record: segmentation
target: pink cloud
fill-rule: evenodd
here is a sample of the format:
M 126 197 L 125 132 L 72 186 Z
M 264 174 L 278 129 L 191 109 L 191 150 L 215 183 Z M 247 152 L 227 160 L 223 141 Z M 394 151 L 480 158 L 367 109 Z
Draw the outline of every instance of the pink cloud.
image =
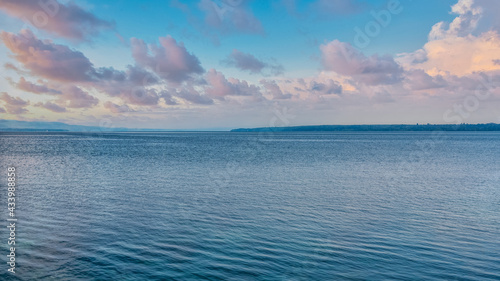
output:
M 280 87 L 276 82 L 275 80 L 267 80 L 263 79 L 259 82 L 264 86 L 264 88 L 266 91 L 266 93 L 272 95 L 273 99 L 290 99 L 293 95 L 289 93 L 284 94 Z
M 53 112 L 59 113 L 66 112 L 66 108 L 60 106 L 56 104 L 51 102 L 47 102 L 43 103 L 40 102 L 34 105 L 36 106 L 44 108 Z
M 153 89 L 147 89 L 142 87 L 138 87 L 129 91 L 126 90 L 122 92 L 120 96 L 124 101 L 132 104 L 141 105 L 145 105 L 150 106 L 157 105 L 160 98 L 159 96 L 159 92 L 157 90 Z
M 31 75 L 45 78 L 58 84 L 61 89 L 50 89 L 46 86 L 33 84 L 22 78 L 15 86 L 22 90 L 34 93 L 58 94 L 58 91 L 63 93 L 58 100 L 58 104 L 63 104 L 67 107 L 78 108 L 92 107 L 99 103 L 97 99 L 80 88 L 94 88 L 103 91 L 110 96 L 120 96 L 128 103 L 143 105 L 157 105 L 159 98 L 155 90 L 147 89 L 150 85 L 160 82 L 157 76 L 138 66 L 129 66 L 126 71 L 119 71 L 112 68 L 95 68 L 88 58 L 80 52 L 71 49 L 63 45 L 37 39 L 31 31 L 23 29 L 19 35 L 5 32 L 0 33 L 0 37 L 13 53 L 15 59 L 27 69 Z M 177 56 L 180 52 L 174 52 L 169 55 L 173 57 L 174 68 L 180 64 L 174 60 L 182 60 Z
M 316 81 L 311 81 L 310 84 L 309 90 L 315 93 L 317 93 L 323 95 L 327 95 L 334 94 L 339 95 L 341 94 L 343 89 L 341 85 L 335 81 L 331 79 L 329 79 L 324 83 Z
M 30 104 L 29 101 L 26 101 L 18 97 L 13 97 L 8 94 L 4 92 L 0 94 L 0 101 L 3 101 L 7 112 L 11 114 L 21 114 L 29 112 L 24 107 L 28 106 Z
M 158 91 L 149 87 L 160 82 L 156 75 L 149 72 L 138 66 L 128 66 L 126 71 L 118 71 L 111 68 L 101 69 L 100 81 L 93 83 L 92 86 L 112 97 L 120 97 L 124 102 L 137 105 L 148 105 L 150 106 L 157 105 L 160 97 Z
M 496 63 L 500 49 L 500 37 L 498 31 L 493 27 L 489 26 L 489 30 L 480 29 L 481 22 L 489 22 L 499 17 L 491 15 L 496 11 L 499 6 L 498 1 L 487 1 L 459 0 L 456 4 L 452 6 L 452 13 L 457 15 L 451 23 L 441 22 L 435 24 L 429 34 L 429 41 L 420 49 L 412 53 L 401 54 L 398 59 L 406 68 L 413 69 L 422 69 L 428 74 L 432 76 L 441 75 L 449 75 L 466 76 L 476 72 L 492 71 L 500 69 L 500 65 Z
M 46 31 L 66 38 L 80 40 L 87 40 L 91 37 L 97 35 L 100 31 L 114 28 L 114 23 L 101 19 L 71 2 L 63 4 L 56 0 L 37 1 L 25 0 L 4 0 L 0 2 L 0 9 L 9 15 L 26 20 L 33 26 Z
M 178 83 L 189 79 L 192 75 L 203 73 L 204 69 L 202 68 L 198 59 L 195 55 L 189 53 L 182 43 L 178 43 L 175 39 L 170 36 L 159 38 L 160 45 L 152 44 L 148 45 L 143 40 L 135 38 L 131 38 L 132 54 L 137 64 L 148 68 L 159 76 L 171 82 Z
M 253 74 L 257 74 L 260 73 L 261 75 L 264 69 L 269 69 L 273 75 L 278 75 L 283 73 L 283 66 L 276 64 L 271 64 L 258 59 L 254 56 L 252 54 L 244 53 L 234 48 L 232 52 L 223 62 L 227 65 L 232 66 L 237 68 L 243 71 L 247 71 Z
M 18 35 L 4 31 L 0 33 L 0 38 L 9 50 L 14 54 L 14 58 L 30 71 L 32 75 L 54 80 L 67 82 L 86 81 L 92 80 L 94 69 L 92 64 L 81 52 L 75 51 L 63 45 L 53 43 L 47 40 L 42 41 L 36 38 L 30 30 L 23 29 Z
M 178 103 L 177 101 L 170 92 L 164 91 L 163 90 L 160 94 L 160 96 L 164 101 L 167 105 L 178 105 Z
M 357 81 L 370 85 L 387 84 L 392 84 L 401 81 L 403 70 L 398 63 L 397 64 L 391 56 L 381 56 L 375 55 L 367 57 L 353 47 L 348 43 L 341 42 L 337 40 L 333 40 L 327 44 L 320 45 L 322 63 L 325 70 L 333 71 L 339 74 L 352 77 Z
M 129 107 L 129 106 L 125 104 L 123 105 L 119 105 L 109 101 L 108 100 L 105 104 L 104 102 L 104 107 L 114 113 L 120 113 L 129 112 L 133 112 L 134 110 Z
M 441 88 L 447 86 L 447 82 L 443 78 L 442 76 L 438 75 L 434 77 L 430 76 L 424 71 L 420 69 L 410 70 L 405 73 L 406 78 L 406 82 L 407 82 L 410 89 L 416 91 L 421 90 L 425 90 L 437 88 Z
M 11 63 L 5 63 L 4 66 L 5 69 L 8 70 L 12 70 L 16 72 L 21 72 L 21 70 L 19 70 L 16 66 Z
M 205 105 L 209 105 L 214 104 L 214 101 L 208 95 L 202 94 L 195 89 L 191 86 L 187 86 L 179 89 L 175 89 L 173 95 L 181 98 L 191 103 L 196 104 Z
M 21 77 L 19 81 L 19 82 L 16 83 L 12 81 L 9 82 L 15 87 L 23 91 L 38 94 L 61 94 L 61 92 L 50 88 L 46 85 L 41 84 L 43 85 L 36 84 L 26 80 L 24 77 Z
M 217 98 L 222 98 L 226 96 L 250 96 L 256 94 L 260 94 L 258 89 L 255 85 L 250 85 L 245 81 L 241 81 L 237 79 L 233 78 L 226 79 L 224 75 L 220 72 L 218 72 L 214 69 L 210 69 L 206 75 L 206 79 L 209 86 L 205 90 L 206 93 L 212 97 Z
M 260 73 L 266 65 L 266 64 L 258 59 L 254 56 L 250 54 L 244 53 L 234 48 L 232 52 L 226 60 L 226 64 L 237 67 L 239 69 L 253 73 Z
M 187 51 L 183 44 L 178 42 L 169 36 L 160 38 L 160 45 L 148 45 L 139 39 L 132 39 L 132 53 L 137 65 L 127 67 L 125 71 L 117 70 L 111 67 L 105 67 L 95 68 L 88 58 L 83 54 L 66 46 L 54 43 L 50 41 L 37 39 L 31 31 L 25 29 L 18 34 L 2 32 L 0 36 L 12 52 L 16 60 L 27 70 L 29 75 L 45 78 L 50 82 L 33 83 L 23 77 L 17 82 L 10 82 L 17 88 L 24 91 L 39 94 L 58 95 L 53 103 L 64 108 L 91 108 L 98 104 L 99 100 L 87 92 L 93 89 L 112 97 L 120 97 L 124 103 L 145 106 L 156 106 L 162 98 L 166 104 L 177 105 L 176 97 L 192 103 L 206 105 L 213 104 L 212 97 L 222 98 L 227 95 L 252 95 L 256 93 L 260 94 L 258 88 L 243 81 L 232 78 L 227 79 L 220 73 L 213 71 L 206 76 L 210 81 L 210 85 L 204 86 L 204 77 L 198 75 L 204 72 L 197 57 Z M 175 89 L 164 90 L 167 86 L 167 82 L 171 82 Z M 194 89 L 200 85 L 201 89 Z
M 63 93 L 59 97 L 57 101 L 58 104 L 63 105 L 69 108 L 89 108 L 93 107 L 98 104 L 99 100 L 85 91 L 76 86 L 64 86 L 61 92 Z
M 12 85 L 21 90 L 37 94 L 45 94 L 57 96 L 56 102 L 60 105 L 63 105 L 70 108 L 90 108 L 98 104 L 98 99 L 88 93 L 80 88 L 76 86 L 67 84 L 54 84 L 52 88 L 45 84 L 35 84 L 26 80 L 23 76 L 17 83 L 11 81 Z

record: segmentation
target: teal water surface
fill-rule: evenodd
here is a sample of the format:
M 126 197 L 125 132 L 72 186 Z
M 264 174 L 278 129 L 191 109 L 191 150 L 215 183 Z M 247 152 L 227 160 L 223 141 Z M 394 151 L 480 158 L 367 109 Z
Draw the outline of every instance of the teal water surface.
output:
M 0 133 L 1 202 L 5 204 L 0 216 L 7 226 L 6 173 L 9 164 L 17 167 L 17 192 L 16 275 L 7 274 L 8 231 L 4 226 L 0 232 L 3 265 L 0 269 L 1 280 L 500 280 L 500 134 L 492 132 L 402 133 L 248 133 L 207 132 L 203 133 Z

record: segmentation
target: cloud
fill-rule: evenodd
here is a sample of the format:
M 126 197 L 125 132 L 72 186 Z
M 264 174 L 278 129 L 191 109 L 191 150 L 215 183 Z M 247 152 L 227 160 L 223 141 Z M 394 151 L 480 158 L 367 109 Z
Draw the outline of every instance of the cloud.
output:
M 40 103 L 36 103 L 35 106 L 44 108 L 53 112 L 59 113 L 66 112 L 66 110 L 65 108 L 58 105 L 54 103 L 50 102 L 44 102 L 46 103 L 38 102 Z
M 76 86 L 67 84 L 54 84 L 52 88 L 45 84 L 35 84 L 26 80 L 23 76 L 17 83 L 10 81 L 12 85 L 21 90 L 37 94 L 46 94 L 56 96 L 57 98 L 56 100 L 57 104 L 62 105 L 69 108 L 90 108 L 98 104 L 99 100 L 93 96 Z
M 146 87 L 141 85 L 137 85 L 131 84 L 124 82 L 123 86 L 118 83 L 112 83 L 102 87 L 105 93 L 112 97 L 119 97 L 125 102 L 131 104 L 145 106 L 154 106 L 158 104 L 160 98 L 159 95 L 159 91 L 155 89 Z M 127 85 L 132 85 L 129 87 L 125 86 Z
M 11 52 L 14 54 L 14 58 L 24 66 L 33 75 L 59 81 L 73 82 L 80 81 L 90 81 L 95 71 L 91 62 L 81 52 L 75 51 L 63 45 L 55 44 L 48 40 L 42 41 L 36 38 L 30 30 L 24 29 L 18 35 L 3 31 L 0 34 L 0 38 Z
M 8 94 L 4 92 L 0 93 L 0 101 L 3 101 L 7 112 L 11 114 L 22 114 L 27 112 L 29 111 L 24 108 L 25 107 L 29 105 L 29 101 L 22 100 L 21 98 L 17 97 L 13 97 Z
M 409 53 L 401 53 L 396 55 L 396 61 L 402 65 L 414 65 L 426 62 L 428 59 L 426 51 L 422 49 L 417 50 L 417 51 Z
M 420 69 L 410 70 L 405 74 L 406 78 L 406 82 L 407 82 L 410 89 L 415 91 L 432 89 L 437 88 L 441 88 L 447 86 L 447 82 L 443 78 L 441 75 L 436 75 L 438 76 L 433 77 L 429 75 L 424 71 Z
M 265 63 L 259 60 L 254 56 L 250 54 L 244 53 L 234 48 L 232 52 L 228 57 L 225 62 L 228 65 L 233 66 L 239 69 L 244 71 L 248 71 L 251 73 L 260 73 L 266 67 Z
M 35 84 L 29 81 L 28 81 L 23 77 L 21 77 L 19 81 L 19 82 L 16 83 L 8 79 L 11 84 L 18 89 L 22 90 L 23 91 L 38 94 L 61 94 L 61 92 L 57 90 L 49 88 L 47 85 L 43 85 Z
M 159 98 L 155 90 L 147 88 L 152 85 L 159 82 L 159 77 L 139 66 L 128 66 L 126 71 L 120 71 L 110 67 L 95 68 L 88 58 L 82 53 L 71 49 L 66 46 L 37 39 L 30 30 L 22 30 L 18 35 L 5 32 L 0 33 L 0 37 L 6 45 L 14 54 L 14 58 L 29 70 L 29 75 L 45 78 L 59 85 L 60 89 L 50 89 L 46 86 L 33 84 L 22 78 L 15 86 L 20 89 L 34 93 L 58 94 L 58 91 L 62 93 L 58 101 L 68 107 L 77 108 L 83 108 L 92 107 L 99 102 L 96 98 L 83 91 L 80 87 L 98 89 L 113 97 L 119 96 L 129 103 L 141 105 L 157 105 Z M 182 46 L 172 46 L 168 55 L 174 59 L 169 62 L 173 64 L 168 66 L 168 61 L 162 60 L 162 54 L 151 60 L 158 59 L 161 67 L 165 64 L 169 74 L 168 78 L 182 78 L 193 70 L 198 72 L 202 70 L 197 59 L 195 58 L 196 63 L 194 68 L 188 69 L 184 67 L 190 67 L 189 63 L 194 61 Z
M 486 91 L 494 92 L 500 90 L 500 71 L 490 71 L 488 72 L 478 72 L 465 76 L 458 76 L 452 75 L 446 76 L 446 80 L 448 84 L 447 90 L 448 89 L 453 92 L 461 93 L 468 92 L 472 94 L 476 94 L 476 92 L 481 92 Z
M 188 52 L 182 43 L 178 43 L 175 39 L 170 36 L 159 38 L 160 45 L 152 44 L 148 45 L 143 40 L 135 38 L 131 38 L 132 54 L 137 64 L 148 68 L 159 76 L 170 82 L 179 83 L 189 79 L 194 74 L 200 74 L 205 72 L 196 56 Z
M 114 113 L 135 112 L 134 111 L 134 110 L 129 107 L 129 106 L 125 104 L 121 105 L 118 105 L 112 102 L 108 101 L 105 104 L 104 102 L 104 107 Z
M 100 81 L 92 84 L 92 86 L 112 97 L 120 97 L 124 102 L 137 105 L 148 106 L 153 106 L 158 104 L 159 98 L 159 91 L 151 87 L 161 82 L 155 74 L 151 73 L 139 66 L 131 66 L 129 65 L 125 71 L 119 71 L 112 68 L 101 69 Z
M 309 90 L 312 92 L 317 93 L 321 95 L 328 95 L 333 94 L 340 95 L 342 92 L 342 86 L 335 81 L 331 79 L 328 79 L 325 84 L 314 80 L 310 82 Z
M 174 95 L 194 104 L 206 105 L 210 105 L 214 103 L 212 99 L 207 95 L 201 94 L 197 91 L 191 86 L 187 86 L 182 88 L 174 90 Z
M 166 91 L 162 91 L 160 94 L 160 98 L 162 98 L 164 100 L 165 104 L 170 105 L 178 105 L 178 103 L 176 99 L 170 93 Z
M 264 69 L 269 69 L 273 75 L 278 75 L 283 73 L 283 66 L 276 64 L 270 64 L 262 61 L 258 59 L 254 56 L 252 54 L 244 53 L 234 48 L 232 52 L 223 62 L 224 64 L 235 67 L 243 71 L 247 71 L 253 74 L 262 74 Z
M 327 44 L 320 45 L 322 63 L 325 70 L 329 71 L 333 71 L 339 74 L 352 77 L 358 81 L 369 85 L 392 84 L 401 81 L 403 70 L 398 63 L 397 64 L 391 56 L 381 56 L 375 55 L 367 57 L 353 47 L 348 43 L 341 42 L 337 40 L 333 40 Z
M 429 35 L 429 41 L 420 49 L 412 53 L 400 54 L 398 60 L 405 68 L 412 69 L 422 69 L 428 74 L 432 76 L 439 75 L 450 75 L 465 76 L 477 72 L 491 71 L 500 69 L 500 65 L 494 62 L 498 59 L 500 48 L 500 37 L 497 31 L 491 29 L 481 33 L 477 32 L 480 21 L 483 17 L 485 11 L 487 11 L 499 5 L 483 1 L 477 1 L 486 6 L 482 7 L 471 0 L 461 0 L 452 6 L 452 12 L 458 16 L 450 23 L 441 22 L 434 25 Z M 415 58 L 425 58 L 420 60 Z
M 5 69 L 8 70 L 12 70 L 16 72 L 21 72 L 21 70 L 19 70 L 16 66 L 11 63 L 5 63 L 4 66 Z
M 475 5 L 481 7 L 482 13 L 480 23 L 478 23 L 478 29 L 483 31 L 490 30 L 495 30 L 500 33 L 500 19 L 498 16 L 498 12 L 500 9 L 500 1 L 496 0 L 475 0 Z
M 263 79 L 259 82 L 264 86 L 264 88 L 266 91 L 266 93 L 272 95 L 273 99 L 288 99 L 292 98 L 292 94 L 288 93 L 284 94 L 280 87 L 276 82 L 275 80 L 267 80 Z
M 464 36 L 469 34 L 477 28 L 478 22 L 481 17 L 482 13 L 482 8 L 480 7 L 474 6 L 474 0 L 459 0 L 458 3 L 452 6 L 452 13 L 459 15 L 450 23 L 442 22 L 437 23 L 433 26 L 429 35 L 429 41 L 437 40 L 452 36 L 453 37 L 460 36 Z
M 153 106 L 158 104 L 159 98 L 159 93 L 157 90 L 140 87 L 135 88 L 129 91 L 126 90 L 121 93 L 120 97 L 126 102 L 137 105 L 149 106 Z
M 142 40 L 134 38 L 131 40 L 132 52 L 136 65 L 128 66 L 125 71 L 117 70 L 111 67 L 102 67 L 96 68 L 84 54 L 67 46 L 39 39 L 29 30 L 23 30 L 18 34 L 4 32 L 0 33 L 0 38 L 11 51 L 15 59 L 22 65 L 24 69 L 14 69 L 20 74 L 47 79 L 48 83 L 41 80 L 36 83 L 31 82 L 22 76 L 18 82 L 11 82 L 16 88 L 31 93 L 53 95 L 55 99 L 47 103 L 38 103 L 37 106 L 56 112 L 69 108 L 90 108 L 96 106 L 100 101 L 88 92 L 95 90 L 111 97 L 118 97 L 124 102 L 124 106 L 131 104 L 145 106 L 156 106 L 162 98 L 168 105 L 177 105 L 178 98 L 194 104 L 209 105 L 214 103 L 213 98 L 224 100 L 224 96 L 257 96 L 261 95 L 259 88 L 244 81 L 233 78 L 226 78 L 220 73 L 214 70 L 209 73 L 204 77 L 200 76 L 204 71 L 197 57 L 193 54 L 188 52 L 184 45 L 169 36 L 159 38 L 159 44 L 147 44 Z M 115 113 L 121 109 L 107 102 L 104 107 Z M 271 69 L 278 69 L 273 65 L 265 63 L 265 67 Z M 285 98 L 289 95 L 284 95 L 280 98 Z
M 96 36 L 100 31 L 107 30 L 114 28 L 114 23 L 101 19 L 71 2 L 64 4 L 56 0 L 44 0 L 40 1 L 24 0 L 4 0 L 0 2 L 0 9 L 9 15 L 28 21 L 32 26 L 62 37 L 70 39 L 83 40 L 89 40 L 92 36 Z
M 205 15 L 205 23 L 210 27 L 219 31 L 223 34 L 235 33 L 236 32 L 263 34 L 263 28 L 261 23 L 253 14 L 247 4 L 250 1 L 244 0 L 239 0 L 235 1 L 231 0 L 216 1 L 210 0 L 202 0 L 198 3 L 198 7 Z
M 257 94 L 260 94 L 259 90 L 255 85 L 250 85 L 245 81 L 241 81 L 237 79 L 233 78 L 226 79 L 224 75 L 220 72 L 218 72 L 214 69 L 210 69 L 206 75 L 206 79 L 209 86 L 205 88 L 205 92 L 210 96 L 216 98 L 222 98 L 226 96 L 249 96 Z
M 438 40 L 434 40 L 427 43 L 423 48 L 427 54 L 428 60 L 424 63 L 415 66 L 426 70 L 428 73 L 433 75 L 442 72 L 447 72 L 451 74 L 460 76 L 472 73 L 478 71 L 487 71 L 500 69 L 500 66 L 495 64 L 493 59 L 497 58 L 500 51 L 500 37 L 498 33 L 494 31 L 488 31 L 477 36 L 455 37 L 449 37 Z
M 0 113 L 6 113 L 6 110 L 4 108 L 0 107 Z
M 69 108 L 89 108 L 93 107 L 98 104 L 99 100 L 91 95 L 85 91 L 76 86 L 64 86 L 61 91 L 62 93 L 57 100 L 57 104 L 63 105 Z

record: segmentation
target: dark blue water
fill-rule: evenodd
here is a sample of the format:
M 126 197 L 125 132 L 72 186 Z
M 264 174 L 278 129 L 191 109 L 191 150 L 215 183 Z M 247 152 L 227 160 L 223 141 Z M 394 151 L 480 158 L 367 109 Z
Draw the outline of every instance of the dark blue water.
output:
M 18 189 L 16 213 L 18 217 L 16 278 L 7 273 L 7 229 L 2 226 L 0 233 L 1 256 L 0 275 L 2 280 L 354 280 L 500 280 L 500 133 L 449 133 L 435 134 L 427 133 L 280 133 L 270 134 L 248 133 L 112 133 L 99 135 L 68 133 L 1 133 L 0 138 L 1 176 L 0 217 L 6 226 L 6 167 L 13 164 L 17 169 Z

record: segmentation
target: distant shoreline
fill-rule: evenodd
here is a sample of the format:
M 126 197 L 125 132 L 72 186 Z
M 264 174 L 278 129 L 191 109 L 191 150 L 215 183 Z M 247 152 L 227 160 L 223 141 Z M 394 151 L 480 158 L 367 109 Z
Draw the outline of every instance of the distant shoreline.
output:
M 363 125 L 310 125 L 304 126 L 270 127 L 242 128 L 233 129 L 225 128 L 199 129 L 145 129 L 117 127 L 109 127 L 74 125 L 58 122 L 48 122 L 5 120 L 0 119 L 0 132 L 81 132 L 94 133 L 141 132 L 145 133 L 162 132 L 355 132 L 374 131 L 378 132 L 389 131 L 500 131 L 500 124 L 495 123 L 475 124 L 400 124 L 381 125 L 379 124 Z
M 486 124 L 444 124 L 406 125 L 402 124 L 398 125 L 323 125 L 301 126 L 279 127 L 242 128 L 230 130 L 232 132 L 326 132 L 339 132 L 337 131 L 346 132 L 379 131 L 500 131 L 500 124 L 492 123 L 488 123 Z

